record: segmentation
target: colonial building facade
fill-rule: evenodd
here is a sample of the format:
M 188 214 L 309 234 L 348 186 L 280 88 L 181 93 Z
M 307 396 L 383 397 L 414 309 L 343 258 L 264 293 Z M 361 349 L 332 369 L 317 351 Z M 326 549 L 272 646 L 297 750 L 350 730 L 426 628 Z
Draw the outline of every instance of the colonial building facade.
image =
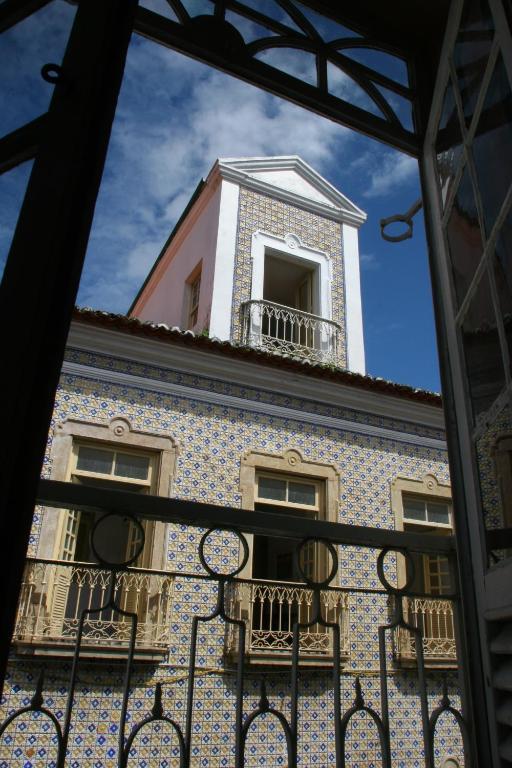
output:
M 90 488 L 91 506 L 36 509 L 4 699 L 4 716 L 19 714 L 2 732 L 0 766 L 56 765 L 59 739 L 54 721 L 31 699 L 41 670 L 44 705 L 66 732 L 67 764 L 95 768 L 117 767 L 119 739 L 126 747 L 127 766 L 233 766 L 243 750 L 247 766 L 332 765 L 337 761 L 336 740 L 342 730 L 350 766 L 378 766 L 387 747 L 395 765 L 425 765 L 421 725 L 447 695 L 455 708 L 459 701 L 452 580 L 442 538 L 451 531 L 451 495 L 440 397 L 365 376 L 357 232 L 366 215 L 298 157 L 219 160 L 195 194 L 135 300 L 128 317 L 77 309 L 56 400 L 44 471 L 45 477 Z M 422 551 L 420 543 L 408 557 L 344 543 L 328 547 L 319 535 L 303 536 L 309 522 L 316 533 L 321 522 L 438 535 L 440 552 Z M 170 522 L 158 510 L 158 498 L 205 502 L 233 509 L 233 525 L 207 534 L 203 527 Z M 438 722 L 434 742 L 434 765 L 463 766 L 462 736 L 456 718 L 446 709 Z M 283 538 L 248 529 L 253 510 L 282 516 Z M 136 513 L 140 494 L 155 497 L 155 516 L 141 519 Z M 111 492 L 112 509 L 95 507 L 94 492 Z M 389 744 L 380 741 L 375 711 L 389 724 Z M 297 733 L 297 753 L 290 752 L 289 728 Z M 132 505 L 121 515 L 116 497 Z M 356 700 L 354 718 L 342 719 Z M 153 712 L 141 731 L 131 730 Z M 70 671 L 73 707 L 68 705 Z

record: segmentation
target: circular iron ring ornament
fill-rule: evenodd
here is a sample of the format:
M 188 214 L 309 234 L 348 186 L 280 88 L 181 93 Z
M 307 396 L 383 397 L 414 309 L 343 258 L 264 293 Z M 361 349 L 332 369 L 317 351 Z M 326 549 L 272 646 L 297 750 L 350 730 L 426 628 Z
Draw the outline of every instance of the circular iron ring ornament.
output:
M 107 513 L 97 520 L 92 529 L 90 536 L 90 542 L 91 548 L 95 557 L 100 564 L 110 568 L 124 568 L 133 564 L 138 558 L 143 550 L 145 542 L 145 531 L 139 519 L 129 513 L 113 512 Z M 140 540 L 137 545 L 133 554 L 129 559 L 117 562 L 108 560 L 99 553 L 98 546 L 100 539 L 95 542 L 95 538 L 102 523 L 111 518 L 118 518 L 122 520 L 125 525 L 131 523 L 137 528 L 140 536 Z
M 51 84 L 56 84 L 62 79 L 63 73 L 62 68 L 60 65 L 53 63 L 46 63 L 41 69 L 41 76 L 44 81 Z
M 338 554 L 333 544 L 326 539 L 313 537 L 307 537 L 301 541 L 296 550 L 297 566 L 300 574 L 305 583 L 313 589 L 324 588 L 328 586 L 334 578 L 338 570 Z M 318 581 L 314 580 L 307 576 L 302 566 L 300 555 L 302 549 L 311 543 L 323 544 L 327 549 L 332 559 L 332 566 L 325 579 Z
M 393 594 L 397 596 L 401 596 L 405 595 L 414 582 L 415 576 L 415 567 L 413 559 L 409 552 L 405 549 L 397 547 L 384 547 L 378 555 L 377 564 L 377 572 L 380 582 L 388 593 Z M 404 556 L 406 563 L 405 574 L 406 572 L 406 580 L 403 587 L 393 587 L 388 581 L 384 573 L 384 559 L 389 552 L 395 552 Z
M 234 528 L 227 527 L 225 528 L 210 528 L 204 533 L 200 541 L 198 551 L 200 562 L 209 575 L 216 579 L 231 578 L 237 576 L 247 564 L 249 557 L 249 546 L 244 536 Z M 243 556 L 241 561 L 237 568 L 228 573 L 220 573 L 211 568 L 207 562 L 204 552 L 204 547 L 209 536 L 214 532 L 231 533 L 238 539 L 242 546 L 243 552 Z
M 413 237 L 413 218 L 423 206 L 422 199 L 420 198 L 412 204 L 406 213 L 393 215 L 380 220 L 381 235 L 384 240 L 393 243 L 397 243 Z M 406 228 L 399 234 L 392 235 L 386 232 L 386 228 L 395 223 L 403 223 Z

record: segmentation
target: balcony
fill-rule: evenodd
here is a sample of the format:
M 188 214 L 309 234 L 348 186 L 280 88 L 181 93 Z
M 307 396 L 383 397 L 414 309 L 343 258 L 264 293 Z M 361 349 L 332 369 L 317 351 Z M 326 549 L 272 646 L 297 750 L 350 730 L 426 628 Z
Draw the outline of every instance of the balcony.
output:
M 81 641 L 83 652 L 94 648 L 94 655 L 112 655 L 121 650 L 125 654 L 129 644 L 132 621 L 130 616 L 122 615 L 110 605 L 113 600 L 123 611 L 137 614 L 136 653 L 140 656 L 160 656 L 168 650 L 174 579 L 169 574 L 139 569 L 114 573 L 94 565 L 56 561 L 28 559 L 25 568 L 13 641 L 18 651 L 37 655 L 50 654 L 68 655 L 72 653 L 77 639 L 81 614 L 85 611 Z
M 242 304 L 242 343 L 248 346 L 308 360 L 312 362 L 336 365 L 340 364 L 341 340 L 341 327 L 333 321 L 305 312 L 264 300 L 251 300 Z
M 290 660 L 293 640 L 293 628 L 296 623 L 307 625 L 313 620 L 313 591 L 298 584 L 256 581 L 234 584 L 229 598 L 229 613 L 234 618 L 246 621 L 248 628 L 246 639 L 246 652 L 249 662 L 278 664 Z M 299 639 L 299 654 L 303 663 L 328 662 L 333 656 L 332 631 L 317 622 L 300 628 Z M 346 657 L 348 652 L 348 594 L 340 589 L 321 590 L 320 603 L 323 621 L 338 625 L 340 629 L 340 644 L 342 657 Z M 227 654 L 235 652 L 236 633 L 228 631 Z
M 348 525 L 289 515 L 179 501 L 129 492 L 43 479 L 39 499 L 51 515 L 59 509 L 101 509 L 128 529 L 142 520 L 178 523 L 199 562 L 183 572 L 150 571 L 119 563 L 113 565 L 30 559 L 27 564 L 14 639 L 15 654 L 71 655 L 78 644 L 87 671 L 102 676 L 102 685 L 114 689 L 120 706 L 110 708 L 103 738 L 120 766 L 138 760 L 153 727 L 170 727 L 175 735 L 172 758 L 177 764 L 252 765 L 255 734 L 252 725 L 261 716 L 286 732 L 283 740 L 265 739 L 265 749 L 288 765 L 309 764 L 312 722 L 325 751 L 321 765 L 368 764 L 368 744 L 374 744 L 388 768 L 427 763 L 427 756 L 438 750 L 436 765 L 444 758 L 439 739 L 450 745 L 460 765 L 472 758 L 465 745 L 466 723 L 460 712 L 460 688 L 453 675 L 439 675 L 439 655 L 448 658 L 445 668 L 455 664 L 451 603 L 458 594 L 426 599 L 406 587 L 394 587 L 398 554 L 410 561 L 415 553 L 452 555 L 453 537 Z M 97 689 L 81 687 L 75 666 L 52 663 L 18 664 L 13 660 L 12 692 L 6 703 L 3 727 L 6 763 L 11 765 L 16 728 L 35 739 L 40 738 L 42 716 L 49 718 L 55 764 L 63 767 L 82 763 L 83 745 L 70 736 L 74 729 L 97 726 Z M 317 557 L 332 565 L 322 581 L 248 580 L 240 575 L 250 559 L 249 534 L 292 540 L 297 563 L 309 544 L 315 543 Z M 332 584 L 342 575 L 337 552 L 343 546 L 357 547 L 377 573 L 377 586 L 341 588 Z M 141 683 L 139 660 L 143 651 L 168 655 L 173 670 L 166 693 L 158 683 L 151 698 Z M 397 671 L 388 665 L 389 640 L 398 638 L 402 659 L 410 664 L 404 679 L 417 681 L 417 686 L 401 690 L 409 713 L 414 705 L 420 715 L 406 720 L 388 704 L 397 700 Z M 427 676 L 414 663 L 414 649 L 399 633 L 403 617 L 425 635 Z M 350 738 L 349 723 L 369 714 L 377 727 L 373 740 Z M 405 722 L 415 747 L 390 751 L 391 728 L 401 728 Z M 230 729 L 238 757 L 233 759 L 233 746 L 215 742 L 213 737 Z M 117 675 L 118 666 L 104 664 L 96 672 L 94 662 L 111 657 L 125 666 L 123 676 Z M 58 715 L 63 709 L 53 690 L 57 684 L 68 698 L 63 720 Z M 169 746 L 158 743 L 154 755 L 169 760 Z M 98 741 L 90 751 L 99 762 L 106 748 Z M 135 636 L 135 655 L 130 654 L 130 630 Z M 34 680 L 28 687 L 24 669 L 30 669 Z M 365 672 L 360 679 L 354 676 L 354 663 Z M 456 717 L 448 727 L 443 712 Z M 347 657 L 352 664 L 344 671 L 341 665 Z M 300 642 L 293 648 L 294 631 Z M 138 712 L 136 701 L 145 702 Z
M 406 598 L 404 602 L 404 615 L 407 622 L 421 630 L 423 641 L 423 651 L 425 664 L 429 666 L 456 666 L 456 647 L 453 608 L 452 604 L 449 600 L 437 598 Z M 416 661 L 415 639 L 411 634 L 402 628 L 397 628 L 395 638 L 396 657 L 405 663 Z

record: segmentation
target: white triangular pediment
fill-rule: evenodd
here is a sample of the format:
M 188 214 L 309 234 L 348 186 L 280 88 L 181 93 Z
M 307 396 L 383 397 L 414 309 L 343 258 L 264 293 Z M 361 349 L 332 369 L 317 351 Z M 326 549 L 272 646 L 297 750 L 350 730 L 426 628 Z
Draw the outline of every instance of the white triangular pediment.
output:
M 345 219 L 357 225 L 366 221 L 366 214 L 351 201 L 298 156 L 281 156 L 262 158 L 232 158 L 218 160 L 218 166 L 223 176 L 273 194 L 275 196 L 307 206 L 308 201 L 312 206 L 316 206 L 331 214 L 334 218 Z
M 258 178 L 276 187 L 290 191 L 311 199 L 330 205 L 334 205 L 333 201 L 324 194 L 316 187 L 305 179 L 295 171 L 291 170 L 278 170 L 274 171 L 262 171 L 254 172 L 251 176 Z

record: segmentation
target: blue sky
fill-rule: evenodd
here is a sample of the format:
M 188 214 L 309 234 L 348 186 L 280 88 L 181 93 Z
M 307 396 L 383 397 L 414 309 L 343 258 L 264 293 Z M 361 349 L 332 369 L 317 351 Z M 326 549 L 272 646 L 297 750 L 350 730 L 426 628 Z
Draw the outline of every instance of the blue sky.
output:
M 391 245 L 380 239 L 379 219 L 407 209 L 420 195 L 416 162 L 385 146 L 136 36 L 132 40 L 78 299 L 80 305 L 124 313 L 201 177 L 206 175 L 217 157 L 298 154 L 368 214 L 368 221 L 360 230 L 361 272 L 366 354 L 368 374 L 423 388 L 440 390 L 426 250 L 421 214 L 416 217 L 414 239 Z M 42 64 L 60 60 L 75 8 L 60 0 L 54 2 L 2 37 L 0 53 L 4 65 L 0 126 L 2 135 L 45 111 L 53 88 L 38 76 Z M 30 162 L 0 177 L 0 262 L 5 259 L 30 170 Z M 290 70 L 308 79 L 311 62 L 294 57 L 285 63 Z M 350 93 L 350 81 L 339 80 L 338 92 Z M 164 0 L 147 0 L 142 4 L 163 9 Z

